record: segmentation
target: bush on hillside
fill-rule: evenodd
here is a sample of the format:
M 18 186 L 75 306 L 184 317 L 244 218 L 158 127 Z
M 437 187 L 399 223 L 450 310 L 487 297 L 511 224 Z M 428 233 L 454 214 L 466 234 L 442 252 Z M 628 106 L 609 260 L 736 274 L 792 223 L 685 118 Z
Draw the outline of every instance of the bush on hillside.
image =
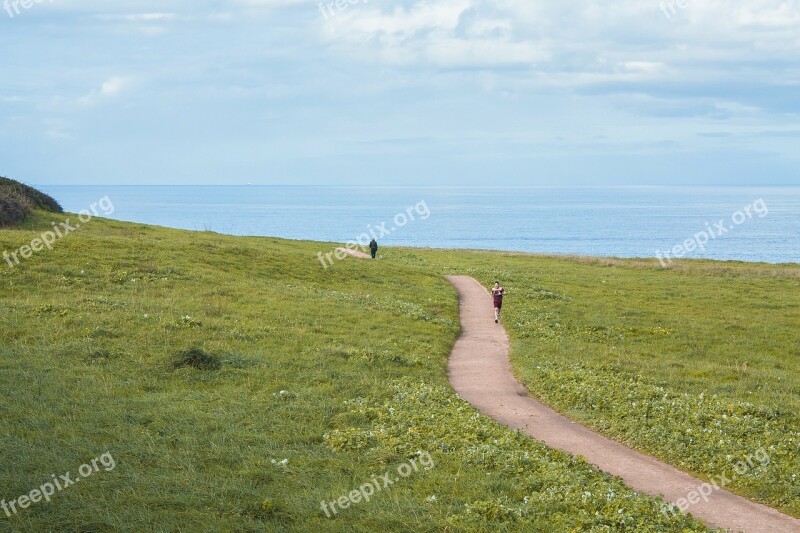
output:
M 34 208 L 56 213 L 64 212 L 62 207 L 51 197 L 35 189 L 11 179 L 0 176 L 0 228 L 19 224 Z
M 192 348 L 179 353 L 173 358 L 172 363 L 173 368 L 177 370 L 181 368 L 190 367 L 200 370 L 219 370 L 222 366 L 222 362 L 216 357 L 201 350 L 196 348 Z

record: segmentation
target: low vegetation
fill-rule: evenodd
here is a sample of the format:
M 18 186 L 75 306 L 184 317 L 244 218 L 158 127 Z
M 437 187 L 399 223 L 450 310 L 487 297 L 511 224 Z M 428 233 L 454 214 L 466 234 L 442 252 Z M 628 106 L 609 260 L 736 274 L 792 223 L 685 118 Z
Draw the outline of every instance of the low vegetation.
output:
M 800 329 L 800 266 L 704 261 L 681 261 L 672 269 L 661 268 L 657 261 L 542 257 L 511 254 L 412 252 L 403 260 L 428 269 L 442 268 L 445 273 L 469 273 L 488 285 L 499 277 L 507 290 L 505 325 L 512 339 L 512 358 L 515 371 L 533 395 L 588 426 L 708 480 L 730 477 L 727 488 L 800 517 Z M 761 452 L 767 454 L 769 465 L 748 465 L 747 458 Z
M 459 331 L 455 291 L 435 269 L 414 265 L 410 254 L 373 262 L 346 259 L 325 271 L 316 259 L 320 244 L 186 232 L 98 219 L 15 269 L 0 269 L 0 399 L 4 405 L 0 438 L 0 498 L 10 501 L 106 452 L 114 456 L 116 469 L 95 475 L 9 517 L 0 514 L 0 531 L 80 530 L 291 531 L 574 531 L 706 531 L 693 518 L 664 515 L 656 499 L 639 495 L 579 459 L 549 449 L 478 414 L 448 388 L 446 359 Z M 327 514 L 321 503 L 338 500 L 420 455 L 428 452 L 435 467 L 413 473 L 371 498 Z M 0 249 L 15 249 L 49 226 L 49 216 L 33 214 L 21 230 L 0 230 Z
M 730 476 L 729 488 L 800 517 L 800 369 L 796 363 L 800 351 L 800 267 L 685 261 L 663 270 L 656 261 L 542 257 L 510 254 L 383 249 L 384 261 L 345 260 L 323 270 L 315 254 L 334 245 L 189 232 L 98 219 L 16 268 L 0 268 L 0 400 L 4 405 L 0 438 L 0 499 L 10 501 L 102 454 L 112 454 L 117 465 L 16 513 L 0 512 L 0 531 L 82 530 L 293 531 L 707 531 L 695 519 L 662 512 L 662 501 L 636 493 L 582 460 L 548 448 L 481 415 L 451 392 L 446 375 L 446 360 L 459 331 L 456 295 L 442 274 L 470 274 L 488 285 L 499 277 L 508 291 L 504 322 L 511 336 L 514 369 L 534 395 L 587 425 L 703 477 Z M 12 184 L 29 203 L 22 227 L 0 230 L 0 249 L 14 250 L 51 226 L 48 211 L 61 208 Z M 432 466 L 395 480 L 366 501 L 354 491 L 429 453 Z M 732 475 L 740 461 L 762 452 L 770 458 Z
M 0 228 L 17 225 L 35 209 L 59 213 L 63 210 L 56 200 L 33 188 L 8 178 L 0 177 Z

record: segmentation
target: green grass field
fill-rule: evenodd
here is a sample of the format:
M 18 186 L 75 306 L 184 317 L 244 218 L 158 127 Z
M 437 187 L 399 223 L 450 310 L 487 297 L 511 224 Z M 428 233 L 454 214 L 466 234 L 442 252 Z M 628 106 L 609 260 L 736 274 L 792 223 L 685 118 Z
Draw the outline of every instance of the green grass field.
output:
M 459 331 L 456 294 L 441 274 L 471 274 L 487 284 L 499 277 L 509 291 L 506 317 L 517 374 L 546 402 L 606 433 L 706 477 L 731 467 L 741 455 L 767 448 L 771 464 L 737 477 L 731 488 L 800 516 L 798 473 L 798 292 L 800 268 L 685 261 L 670 271 L 639 261 L 611 261 L 462 252 L 384 250 L 385 261 L 344 260 L 325 271 L 315 256 L 333 245 L 188 232 L 97 219 L 12 270 L 0 262 L 0 396 L 4 403 L 0 441 L 0 497 L 9 502 L 103 454 L 113 454 L 115 469 L 99 472 L 8 518 L 0 509 L 0 531 L 84 530 L 88 531 L 706 531 L 692 518 L 664 516 L 657 500 L 637 494 L 586 464 L 495 424 L 458 399 L 446 383 L 446 359 Z M 328 519 L 320 503 L 334 501 L 377 478 L 424 459 L 427 466 Z M 0 230 L 0 252 L 27 244 L 61 215 L 37 213 L 16 230 Z M 209 369 L 176 364 L 182 351 L 198 349 L 211 357 Z
M 522 256 L 518 254 L 458 254 L 435 252 L 421 256 L 430 269 L 446 263 L 446 271 L 461 270 L 489 284 L 497 276 L 507 289 L 505 323 L 512 339 L 512 358 L 516 373 L 533 394 L 572 418 L 633 447 L 649 453 L 705 479 L 731 478 L 727 488 L 800 517 L 800 329 L 800 267 L 794 265 L 775 266 L 688 260 L 667 271 L 654 261 Z M 758 455 L 763 461 L 746 460 Z

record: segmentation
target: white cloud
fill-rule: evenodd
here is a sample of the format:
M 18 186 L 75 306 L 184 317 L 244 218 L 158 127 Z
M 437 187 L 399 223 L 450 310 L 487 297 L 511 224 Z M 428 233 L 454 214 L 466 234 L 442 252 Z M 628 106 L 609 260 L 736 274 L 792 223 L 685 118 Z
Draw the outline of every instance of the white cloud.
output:
M 140 14 L 133 14 L 125 16 L 125 20 L 136 22 L 170 21 L 175 18 L 175 13 L 142 13 Z
M 115 96 L 119 94 L 129 85 L 130 81 L 128 78 L 118 77 L 113 77 L 102 83 L 100 91 L 103 96 Z
M 532 66 L 538 62 L 547 60 L 549 56 L 548 52 L 531 43 L 484 39 L 470 39 L 444 38 L 430 40 L 423 51 L 422 57 L 432 64 L 447 67 L 470 66 L 494 66 L 504 64 L 528 64 Z
M 443 67 L 486 67 L 515 64 L 534 64 L 548 59 L 550 55 L 545 45 L 539 42 L 514 39 L 511 21 L 503 18 L 471 19 L 468 12 L 475 7 L 474 0 L 445 0 L 441 1 L 418 1 L 408 8 L 397 7 L 390 11 L 359 4 L 350 6 L 347 10 L 330 17 L 325 24 L 325 35 L 338 49 L 355 57 L 400 65 L 428 64 Z
M 134 13 L 120 13 L 110 14 L 106 13 L 97 15 L 93 18 L 106 22 L 110 22 L 133 27 L 138 31 L 147 35 L 159 35 L 167 32 L 169 23 L 173 22 L 177 17 L 176 13 L 166 12 L 138 12 Z
M 149 13 L 138 13 L 116 14 L 104 14 L 98 15 L 95 17 L 101 20 L 136 22 L 166 22 L 174 20 L 176 16 L 174 13 L 153 12 Z
M 655 72 L 663 70 L 664 66 L 662 63 L 646 61 L 629 61 L 619 64 L 623 69 L 628 71 Z
M 470 0 L 444 0 L 436 2 L 432 1 L 419 2 L 411 9 L 396 8 L 388 13 L 369 10 L 364 6 L 356 4 L 340 15 L 344 31 L 369 34 L 412 35 L 419 32 L 429 30 L 454 30 L 458 24 L 461 16 L 471 5 Z
M 800 26 L 800 4 L 796 1 L 782 1 L 777 5 L 773 5 L 777 2 L 757 2 L 755 6 L 751 4 L 740 6 L 736 11 L 736 22 L 739 26 L 746 27 L 756 27 L 772 29 L 779 28 L 788 28 Z
M 557 81 L 569 78 L 584 83 L 604 83 L 614 79 L 623 82 L 661 78 L 667 79 L 691 64 L 698 65 L 692 75 L 714 74 L 700 65 L 715 61 L 739 61 L 751 57 L 764 59 L 765 55 L 785 59 L 798 51 L 797 31 L 800 27 L 800 0 L 692 0 L 683 9 L 677 8 L 669 18 L 664 15 L 660 1 L 619 0 L 609 5 L 587 0 L 570 2 L 518 0 L 412 0 L 401 5 L 395 3 L 354 3 L 324 20 L 322 36 L 338 54 L 355 59 L 390 64 L 453 67 L 523 65 L 538 65 L 538 72 L 530 74 L 532 79 Z M 725 74 L 721 64 L 716 71 Z
M 118 96 L 131 86 L 132 82 L 132 78 L 116 76 L 108 79 L 103 82 L 98 89 L 93 90 L 84 96 L 78 99 L 78 103 L 85 106 L 90 106 L 95 104 L 104 99 L 111 98 Z

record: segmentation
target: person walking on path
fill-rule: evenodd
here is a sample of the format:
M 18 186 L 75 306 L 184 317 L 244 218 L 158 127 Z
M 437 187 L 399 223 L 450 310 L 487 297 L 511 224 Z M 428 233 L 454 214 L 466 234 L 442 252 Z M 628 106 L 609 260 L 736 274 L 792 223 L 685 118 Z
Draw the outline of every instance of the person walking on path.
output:
M 501 286 L 499 281 L 496 281 L 494 286 L 491 290 L 495 315 L 495 323 L 499 323 L 505 289 Z
M 371 253 L 372 260 L 373 259 L 375 259 L 377 254 L 378 248 L 378 244 L 375 238 L 373 238 L 370 243 L 369 246 Z

